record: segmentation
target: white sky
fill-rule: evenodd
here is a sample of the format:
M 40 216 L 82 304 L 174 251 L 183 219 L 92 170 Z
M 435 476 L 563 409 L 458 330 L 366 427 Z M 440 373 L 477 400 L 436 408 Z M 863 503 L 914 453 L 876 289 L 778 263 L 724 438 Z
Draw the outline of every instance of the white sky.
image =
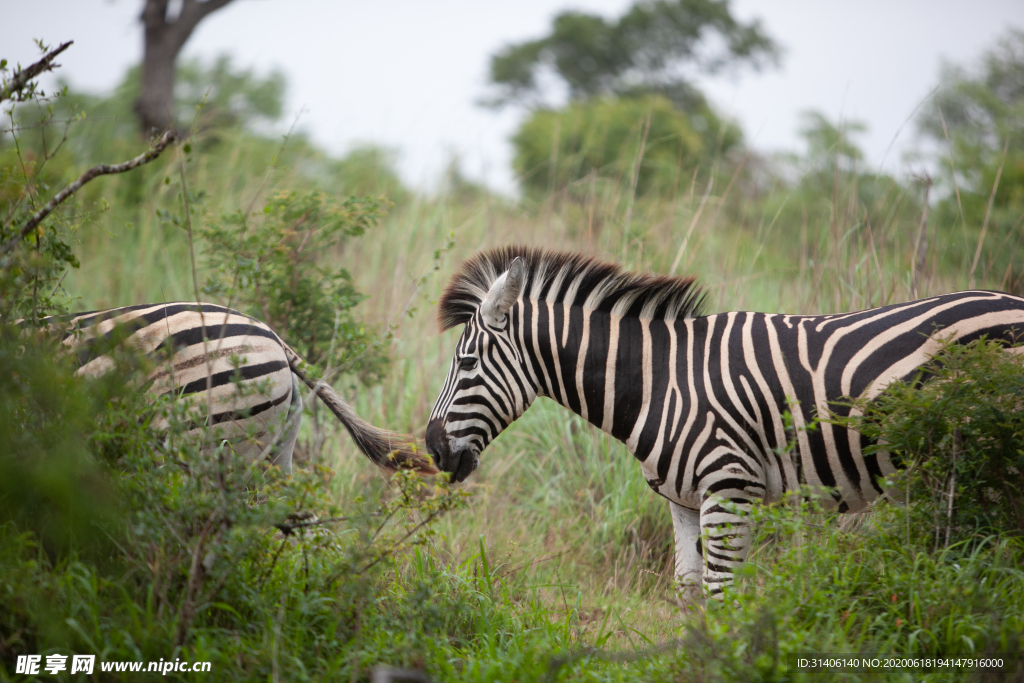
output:
M 288 76 L 287 121 L 304 108 L 300 124 L 318 143 L 339 154 L 358 142 L 373 142 L 398 150 L 401 175 L 413 186 L 432 187 L 453 153 L 460 156 L 467 174 L 503 191 L 514 192 L 509 139 L 521 114 L 513 111 L 498 113 L 474 105 L 484 93 L 489 55 L 507 43 L 543 36 L 555 14 L 569 7 L 615 16 L 633 3 L 629 0 L 381 0 L 350 2 L 328 0 L 238 0 L 204 20 L 185 47 L 184 56 L 231 54 L 239 65 L 265 71 L 277 66 Z M 900 173 L 902 152 L 913 142 L 913 125 L 900 128 L 937 82 L 941 60 L 970 64 L 1010 26 L 1024 28 L 1024 3 L 1019 0 L 733 0 L 734 13 L 742 19 L 760 17 L 768 33 L 785 48 L 780 70 L 703 80 L 702 85 L 716 105 L 739 120 L 752 146 L 764 151 L 801 149 L 797 133 L 800 111 L 817 108 L 833 119 L 860 119 L 870 128 L 859 140 L 873 165 Z M 31 39 L 40 37 L 52 43 L 74 38 L 76 44 L 61 57 L 62 73 L 77 88 L 97 92 L 111 89 L 142 53 L 141 0 L 0 0 L 0 57 L 27 65 L 38 56 Z M 898 132 L 895 147 L 885 154 Z

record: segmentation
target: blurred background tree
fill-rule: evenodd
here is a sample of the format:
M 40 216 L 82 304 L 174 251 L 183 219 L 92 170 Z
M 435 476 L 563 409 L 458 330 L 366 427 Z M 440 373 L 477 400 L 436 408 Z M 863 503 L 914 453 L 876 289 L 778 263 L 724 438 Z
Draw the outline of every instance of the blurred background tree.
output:
M 944 65 L 938 90 L 918 119 L 919 130 L 934 145 L 934 163 L 944 195 L 934 211 L 938 224 L 950 227 L 950 246 L 957 251 L 958 264 L 973 271 L 1005 267 L 1002 277 L 1004 288 L 1020 289 L 1024 271 L 997 256 L 1008 252 L 1015 253 L 1020 244 L 1020 228 L 1024 215 L 1024 31 L 1010 29 L 980 60 L 974 70 L 955 65 Z M 998 247 L 980 259 L 986 239 Z
M 590 174 L 629 177 L 636 162 L 636 193 L 674 187 L 681 171 L 724 156 L 742 142 L 739 129 L 719 116 L 691 81 L 693 72 L 713 73 L 744 64 L 757 68 L 777 63 L 780 50 L 756 20 L 745 24 L 734 18 L 727 0 L 665 0 L 636 3 L 618 20 L 571 10 L 555 16 L 549 36 L 508 46 L 492 57 L 489 76 L 497 94 L 484 104 L 497 107 L 518 103 L 532 111 L 513 138 L 516 170 L 525 188 L 536 191 L 559 189 Z M 551 106 L 552 90 L 568 92 L 569 103 L 561 108 Z
M 690 168 L 708 152 L 704 139 L 694 128 L 689 117 L 662 95 L 625 98 L 599 97 L 585 101 L 575 101 L 560 109 L 537 109 L 525 120 L 512 140 L 516 151 L 514 166 L 524 187 L 541 192 L 561 189 L 576 181 L 586 182 L 590 174 L 629 181 L 642 142 L 644 153 L 637 177 L 636 192 L 641 195 L 653 191 L 670 192 L 681 168 Z M 730 128 L 722 148 L 730 149 L 741 140 L 738 129 Z
M 620 19 L 609 21 L 600 16 L 576 11 L 563 12 L 554 18 L 550 35 L 536 40 L 510 45 L 492 57 L 489 80 L 499 88 L 493 104 L 517 103 L 535 105 L 545 98 L 545 77 L 551 73 L 568 91 L 571 99 L 578 100 L 605 95 L 663 94 L 685 111 L 704 99 L 684 75 L 687 67 L 713 73 L 725 67 L 745 63 L 757 68 L 777 62 L 780 48 L 763 31 L 757 20 L 744 24 L 733 17 L 727 0 L 660 0 L 635 3 Z
M 183 0 L 173 4 L 177 15 L 171 15 L 172 3 L 168 0 L 145 0 L 141 17 L 144 27 L 144 54 L 142 66 L 142 87 L 134 104 L 134 108 L 142 133 L 147 136 L 152 129 L 163 130 L 176 125 L 175 106 L 176 63 L 178 55 L 197 25 L 209 14 L 227 5 L 232 0 Z

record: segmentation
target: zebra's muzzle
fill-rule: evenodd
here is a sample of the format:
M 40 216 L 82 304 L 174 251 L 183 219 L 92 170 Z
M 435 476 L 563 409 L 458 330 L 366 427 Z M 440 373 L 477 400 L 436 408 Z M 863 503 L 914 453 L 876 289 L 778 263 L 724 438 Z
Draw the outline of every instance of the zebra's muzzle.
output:
M 469 446 L 453 448 L 442 420 L 433 418 L 428 424 L 425 436 L 427 449 L 438 469 L 452 474 L 455 482 L 462 482 L 479 466 L 479 452 L 475 447 Z

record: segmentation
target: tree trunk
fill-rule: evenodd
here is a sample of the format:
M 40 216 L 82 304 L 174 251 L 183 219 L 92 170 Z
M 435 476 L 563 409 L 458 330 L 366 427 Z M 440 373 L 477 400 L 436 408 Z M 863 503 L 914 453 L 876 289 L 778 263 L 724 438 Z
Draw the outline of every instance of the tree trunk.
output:
M 174 87 L 177 55 L 199 22 L 208 14 L 228 4 L 232 0 L 208 0 L 201 2 L 194 0 L 183 0 L 180 13 L 173 21 L 167 15 L 169 0 L 145 0 L 141 17 L 144 27 L 145 44 L 140 95 L 134 106 L 143 134 L 149 136 L 154 130 L 161 131 L 175 127 L 174 100 Z

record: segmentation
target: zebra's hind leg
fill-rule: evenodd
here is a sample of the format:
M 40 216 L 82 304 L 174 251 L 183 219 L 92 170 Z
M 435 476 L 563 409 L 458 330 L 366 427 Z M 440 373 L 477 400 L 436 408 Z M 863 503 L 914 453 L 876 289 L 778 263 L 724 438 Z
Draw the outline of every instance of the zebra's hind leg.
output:
M 292 374 L 292 394 L 288 412 L 283 425 L 281 426 L 282 432 L 271 452 L 270 459 L 272 463 L 277 466 L 286 474 L 291 474 L 292 468 L 292 457 L 298 434 L 303 410 L 303 403 L 300 390 L 296 377 Z
M 765 489 L 762 485 L 748 479 L 741 479 L 735 476 L 715 483 L 705 492 L 700 514 L 700 524 L 705 553 L 703 584 L 708 595 L 721 599 L 724 588 L 733 582 L 735 569 L 744 562 L 749 552 L 752 539 L 752 531 L 748 515 L 753 500 L 763 497 Z
M 703 568 L 703 554 L 701 540 L 700 511 L 687 508 L 670 501 L 670 506 L 674 528 L 675 544 L 675 577 L 680 593 L 679 597 L 686 602 L 699 595 Z

